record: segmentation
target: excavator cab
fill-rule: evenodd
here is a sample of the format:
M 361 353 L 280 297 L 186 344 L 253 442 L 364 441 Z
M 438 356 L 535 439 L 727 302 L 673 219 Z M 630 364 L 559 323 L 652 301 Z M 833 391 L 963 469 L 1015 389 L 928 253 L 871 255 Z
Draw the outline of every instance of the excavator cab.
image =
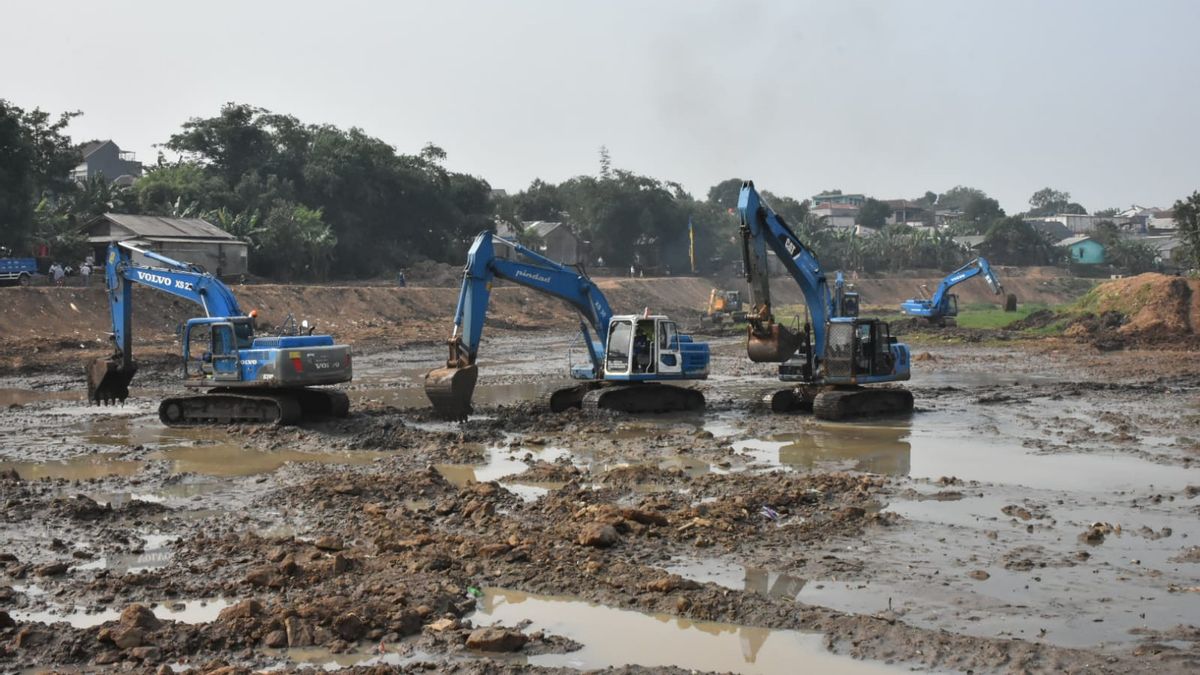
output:
M 645 376 L 682 374 L 682 362 L 679 337 L 675 322 L 661 316 L 640 317 L 632 316 L 621 316 L 612 318 L 608 331 L 607 350 L 604 361 L 605 378 L 622 379 L 649 379 Z
M 835 319 L 830 321 L 824 357 L 822 366 L 826 381 L 832 384 L 854 384 L 876 378 L 892 378 L 897 375 L 897 357 L 892 348 L 896 341 L 890 334 L 890 328 L 887 323 L 876 319 Z
M 955 317 L 959 314 L 958 303 L 958 299 L 956 294 L 951 293 L 947 295 L 945 304 L 946 304 L 945 316 L 950 317 Z

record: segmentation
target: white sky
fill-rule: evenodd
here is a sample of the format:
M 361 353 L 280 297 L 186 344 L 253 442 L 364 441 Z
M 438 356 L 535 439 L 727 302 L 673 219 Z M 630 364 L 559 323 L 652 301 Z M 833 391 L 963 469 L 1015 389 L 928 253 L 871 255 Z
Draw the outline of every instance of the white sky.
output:
M 962 184 L 984 188 L 1010 211 L 1023 210 L 1030 193 L 1047 185 L 1069 192 L 1089 209 L 1135 204 L 1166 206 L 1200 186 L 1200 2 L 1079 0 L 742 2 L 518 1 L 369 2 L 108 0 L 101 2 L 6 0 L 0 6 L 0 95 L 23 107 L 85 112 L 70 129 L 76 140 L 111 138 L 144 161 L 189 117 L 215 115 L 224 101 L 251 103 L 307 121 L 359 127 L 409 153 L 431 140 L 448 151 L 450 168 L 483 176 L 495 187 L 518 191 L 536 177 L 554 181 L 598 170 L 597 147 L 608 145 L 615 166 L 682 183 L 698 197 L 725 177 L 753 178 L 761 188 L 801 198 L 831 187 L 888 198 L 916 196 Z

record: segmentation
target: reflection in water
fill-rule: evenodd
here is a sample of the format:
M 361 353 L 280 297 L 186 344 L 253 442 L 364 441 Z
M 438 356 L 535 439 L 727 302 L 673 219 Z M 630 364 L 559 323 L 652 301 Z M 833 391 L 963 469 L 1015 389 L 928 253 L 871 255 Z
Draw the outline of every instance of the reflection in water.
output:
M 64 460 L 52 460 L 41 462 L 0 462 L 0 471 L 15 470 L 23 480 L 35 480 L 45 478 L 78 481 L 117 475 L 128 476 L 136 474 L 142 467 L 142 461 L 119 459 L 122 455 L 118 453 L 98 453 L 79 456 Z
M 194 624 L 211 622 L 216 620 L 220 611 L 234 603 L 219 598 L 184 601 L 173 600 L 158 604 L 152 611 L 157 618 L 188 624 Z M 22 611 L 9 612 L 14 619 L 20 622 L 39 622 L 47 624 L 65 622 L 76 628 L 88 628 L 119 619 L 123 607 L 106 609 L 98 612 L 89 612 L 85 610 L 74 610 L 66 612 L 59 610 L 49 610 L 32 612 Z
M 906 422 L 899 424 L 893 422 L 886 425 L 856 424 L 827 424 L 815 425 L 805 432 L 778 434 L 763 440 L 756 439 L 734 443 L 735 449 L 753 456 L 759 461 L 786 466 L 802 470 L 811 470 L 828 463 L 847 464 L 856 471 L 899 476 L 908 475 L 911 469 L 910 425 Z
M 745 673 L 817 672 L 824 673 L 878 673 L 899 671 L 882 665 L 836 656 L 824 650 L 820 634 L 692 620 L 665 614 L 651 614 L 622 610 L 564 597 L 542 596 L 501 589 L 486 589 L 475 622 L 479 624 L 498 622 L 511 626 L 527 620 L 533 622 L 525 631 L 542 630 L 574 639 L 584 645 L 581 650 L 565 654 L 546 654 L 527 657 L 527 663 L 540 666 L 592 669 L 635 664 L 648 667 L 674 666 L 685 669 Z
M 783 573 L 773 573 L 763 568 L 746 567 L 743 587 L 745 591 L 768 597 L 791 600 L 795 600 L 803 589 L 806 583 L 804 579 Z
M 472 402 L 477 408 L 492 407 L 548 398 L 553 391 L 574 384 L 570 381 L 555 379 L 542 381 L 499 384 L 481 384 L 476 387 L 472 396 Z M 379 387 L 347 390 L 353 403 L 364 401 L 377 402 L 398 408 L 428 408 L 430 404 L 422 387 Z
M 535 450 L 531 448 L 506 446 L 492 446 L 485 449 L 486 462 L 482 464 L 439 464 L 434 467 L 450 482 L 460 488 L 474 482 L 488 482 L 516 476 L 528 470 L 529 466 L 524 459 L 526 455 L 531 455 L 530 462 L 544 461 L 553 462 L 570 454 L 566 449 L 551 447 Z M 527 501 L 532 501 L 545 495 L 548 490 L 560 488 L 562 483 L 511 480 L 503 482 L 504 487 L 517 494 Z

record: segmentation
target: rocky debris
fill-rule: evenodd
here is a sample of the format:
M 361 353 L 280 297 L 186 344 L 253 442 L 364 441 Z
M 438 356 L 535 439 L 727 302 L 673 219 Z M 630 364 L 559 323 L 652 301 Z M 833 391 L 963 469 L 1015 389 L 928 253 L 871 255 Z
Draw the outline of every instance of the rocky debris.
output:
M 263 608 L 262 603 L 255 599 L 246 599 L 221 610 L 218 615 L 218 620 L 227 622 L 237 619 L 252 619 L 263 614 Z
M 326 535 L 319 538 L 314 542 L 314 546 L 319 549 L 326 551 L 332 551 L 334 552 L 343 550 L 345 548 L 341 538 L 330 535 Z
M 987 571 L 983 570 L 972 570 L 968 575 L 970 578 L 981 581 L 989 579 L 990 575 Z
M 519 651 L 528 641 L 528 637 L 519 631 L 504 628 L 492 627 L 475 629 L 466 639 L 466 646 L 471 649 L 488 652 L 512 652 Z

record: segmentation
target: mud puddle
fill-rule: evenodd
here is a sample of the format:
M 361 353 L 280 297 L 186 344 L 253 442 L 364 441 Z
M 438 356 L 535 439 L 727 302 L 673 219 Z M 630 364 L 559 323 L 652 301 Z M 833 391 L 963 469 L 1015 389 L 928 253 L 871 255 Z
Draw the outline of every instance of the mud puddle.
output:
M 519 476 L 530 468 L 528 462 L 542 461 L 552 463 L 572 454 L 566 449 L 554 447 L 535 449 L 523 446 L 504 445 L 486 447 L 485 452 L 486 462 L 479 464 L 438 464 L 434 467 L 451 483 L 461 488 L 472 482 L 481 482 L 499 481 L 502 486 L 520 496 L 527 501 L 533 501 L 545 495 L 548 490 L 560 488 L 562 483 L 541 483 L 521 480 Z
M 842 469 L 934 480 L 947 475 L 966 480 L 1052 490 L 1105 491 L 1152 488 L 1166 490 L 1183 490 L 1187 485 L 1200 483 L 1200 470 L 1167 465 L 1114 451 L 1106 452 L 1080 447 L 1080 453 L 1033 453 L 1021 433 L 1032 429 L 1030 422 L 1008 414 L 993 416 L 964 414 L 960 411 L 936 411 L 915 415 L 909 420 L 849 423 L 806 421 L 804 431 L 733 442 L 733 449 L 763 466 L 800 471 Z
M 180 601 L 174 600 L 146 604 L 160 620 L 166 620 L 189 624 L 207 623 L 216 620 L 220 611 L 235 603 L 224 599 L 216 598 Z M 120 619 L 122 609 L 106 608 L 96 611 L 85 609 L 70 609 L 56 608 L 42 611 L 14 611 L 9 613 L 16 620 L 22 622 L 40 622 L 49 625 L 64 622 L 76 628 L 88 628 Z
M 574 652 L 523 657 L 521 662 L 539 666 L 593 669 L 633 665 L 741 673 L 817 672 L 854 674 L 904 672 L 878 663 L 858 661 L 832 654 L 824 649 L 822 635 L 788 630 L 778 630 L 722 623 L 696 621 L 665 614 L 650 614 L 618 609 L 566 597 L 538 595 L 503 589 L 484 589 L 485 594 L 473 619 L 478 626 L 496 622 L 509 627 L 525 621 L 532 622 L 527 631 L 543 630 L 548 633 L 565 636 L 583 644 L 583 648 Z

